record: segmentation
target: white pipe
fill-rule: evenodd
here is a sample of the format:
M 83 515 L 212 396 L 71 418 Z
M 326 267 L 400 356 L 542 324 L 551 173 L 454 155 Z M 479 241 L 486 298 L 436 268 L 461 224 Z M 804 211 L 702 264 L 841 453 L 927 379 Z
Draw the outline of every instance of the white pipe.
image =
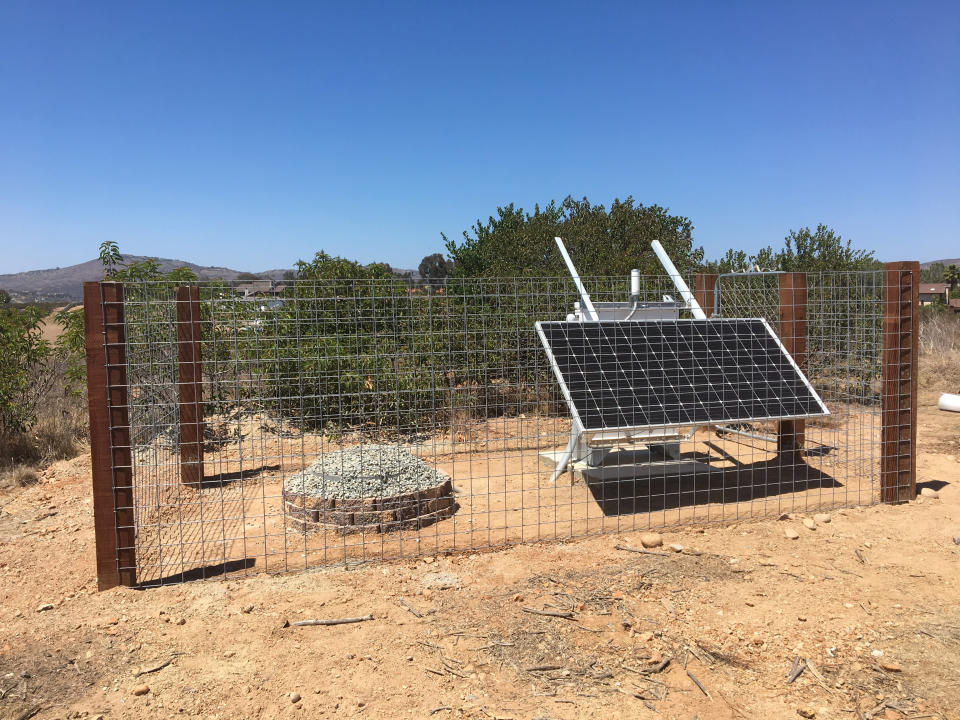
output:
M 594 306 L 567 251 L 561 238 L 555 237 L 556 243 L 561 253 L 580 295 L 587 320 L 594 321 L 598 321 L 598 316 Z
M 708 319 L 697 301 L 659 241 L 654 240 L 651 245 L 656 255 L 667 272 L 676 288 L 688 306 L 694 318 L 703 320 Z
M 960 395 L 944 393 L 942 393 L 939 399 L 938 406 L 940 410 L 956 412 L 960 412 Z
M 641 274 L 639 269 L 631 269 L 630 288 L 630 295 L 637 298 L 641 295 L 642 287 L 641 289 L 642 281 Z

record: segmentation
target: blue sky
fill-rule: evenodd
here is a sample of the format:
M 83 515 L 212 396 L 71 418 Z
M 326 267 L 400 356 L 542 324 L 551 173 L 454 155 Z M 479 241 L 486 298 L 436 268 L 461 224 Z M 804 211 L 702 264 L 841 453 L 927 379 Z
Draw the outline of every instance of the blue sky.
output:
M 789 229 L 824 222 L 885 260 L 960 257 L 960 2 L 774 3 L 485 3 L 19 2 L 3 1 L 0 11 L 0 273 L 69 264 L 92 258 L 100 241 L 115 240 L 124 251 L 255 270 L 287 266 L 318 251 L 413 268 L 424 254 L 442 249 L 440 232 L 454 236 L 510 201 L 526 208 L 571 194 L 600 204 L 629 195 L 693 219 L 696 241 L 715 257 L 729 247 L 752 249 L 780 242 Z

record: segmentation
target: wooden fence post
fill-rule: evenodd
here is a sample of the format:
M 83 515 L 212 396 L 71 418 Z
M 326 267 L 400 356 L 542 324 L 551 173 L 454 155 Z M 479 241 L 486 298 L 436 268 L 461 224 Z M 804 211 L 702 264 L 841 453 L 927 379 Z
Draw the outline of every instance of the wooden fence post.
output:
M 85 282 L 83 287 L 88 404 L 90 433 L 98 590 L 105 590 L 119 585 L 132 586 L 136 584 L 136 557 L 133 486 L 127 381 L 123 293 L 123 284 L 110 282 Z
M 794 272 L 779 274 L 779 331 L 781 342 L 802 371 L 806 371 L 807 355 L 807 278 L 805 273 Z M 778 422 L 777 445 L 778 455 L 792 463 L 801 461 L 799 454 L 803 447 L 805 436 L 805 421 L 800 419 L 782 421 Z
M 905 502 L 914 499 L 916 492 L 917 379 L 918 363 L 918 316 L 919 262 L 886 262 L 884 269 L 884 279 L 881 402 L 881 501 L 888 503 Z
M 202 334 L 200 310 L 199 290 L 197 286 L 177 287 L 176 296 L 178 352 L 178 371 L 180 438 L 180 475 L 182 484 L 199 487 L 203 480 L 203 410 L 201 342 Z
M 708 318 L 713 315 L 715 291 L 718 275 L 701 273 L 695 276 L 695 283 L 694 294 L 695 298 Z

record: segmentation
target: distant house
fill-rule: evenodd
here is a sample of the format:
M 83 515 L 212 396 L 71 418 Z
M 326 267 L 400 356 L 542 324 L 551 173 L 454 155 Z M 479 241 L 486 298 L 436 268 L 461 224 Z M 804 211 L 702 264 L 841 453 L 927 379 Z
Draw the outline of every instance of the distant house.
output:
M 949 297 L 949 285 L 945 283 L 921 283 L 919 287 L 919 301 L 920 305 L 928 305 L 938 301 L 948 305 Z
M 234 285 L 235 291 L 245 299 L 249 298 L 264 297 L 277 297 L 285 290 L 287 286 L 282 284 L 274 284 L 273 280 L 268 279 L 264 280 L 255 280 L 241 283 Z

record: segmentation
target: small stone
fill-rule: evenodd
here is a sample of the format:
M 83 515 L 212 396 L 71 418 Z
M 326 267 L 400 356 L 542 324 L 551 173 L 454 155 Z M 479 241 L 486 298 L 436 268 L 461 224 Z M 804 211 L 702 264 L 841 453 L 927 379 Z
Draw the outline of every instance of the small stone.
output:
M 223 653 L 223 657 L 228 659 L 234 657 L 236 653 L 234 652 L 236 651 L 226 651 Z
M 422 596 L 426 599 L 431 599 L 433 595 L 433 592 L 429 589 L 424 589 L 422 592 Z
M 831 522 L 831 516 L 826 513 L 819 513 L 814 515 L 814 520 L 818 523 L 822 524 L 826 524 Z
M 817 525 L 814 519 L 810 518 L 803 518 L 803 526 L 810 530 L 816 530 Z
M 677 543 L 671 543 L 668 547 L 670 550 L 676 553 L 681 553 L 683 550 L 683 546 Z
M 897 664 L 889 661 L 884 661 L 880 663 L 882 669 L 888 672 L 892 672 L 897 673 L 902 671 L 901 667 Z
M 904 716 L 901 713 L 889 707 L 884 710 L 884 712 L 882 716 L 883 720 L 898 720 Z
M 808 719 L 808 720 L 816 717 L 815 711 L 805 708 L 797 708 L 797 714 L 804 718 Z
M 146 684 L 135 687 L 133 690 L 133 696 L 142 696 L 148 694 L 150 691 L 150 687 Z
M 291 702 L 295 704 L 301 701 L 301 695 L 295 692 L 290 694 L 290 698 Z
M 42 612 L 54 609 L 54 605 L 49 603 L 45 603 L 47 604 L 40 605 L 36 610 L 36 612 Z
M 788 539 L 794 540 L 799 538 L 800 536 L 798 532 L 794 529 L 789 527 L 784 530 L 784 536 Z
M 938 491 L 928 487 L 923 487 L 920 492 L 920 495 L 927 498 L 933 498 L 931 499 L 939 498 L 939 493 Z
M 179 618 L 176 622 L 175 624 L 181 626 L 186 624 L 186 622 L 185 618 Z
M 254 608 L 254 604 L 249 604 L 251 605 L 244 606 L 241 610 L 242 613 L 247 614 L 251 613 Z
M 649 631 L 644 631 L 637 636 L 641 642 L 649 642 L 653 640 L 654 636 L 653 632 Z
M 424 575 L 421 582 L 422 586 L 426 589 L 434 589 L 438 590 L 451 589 L 459 589 L 461 586 L 461 581 L 459 577 L 453 573 L 443 572 L 431 572 Z
M 641 545 L 645 548 L 651 548 L 660 547 L 663 543 L 662 537 L 659 533 L 651 532 L 645 532 L 640 535 L 640 539 Z

